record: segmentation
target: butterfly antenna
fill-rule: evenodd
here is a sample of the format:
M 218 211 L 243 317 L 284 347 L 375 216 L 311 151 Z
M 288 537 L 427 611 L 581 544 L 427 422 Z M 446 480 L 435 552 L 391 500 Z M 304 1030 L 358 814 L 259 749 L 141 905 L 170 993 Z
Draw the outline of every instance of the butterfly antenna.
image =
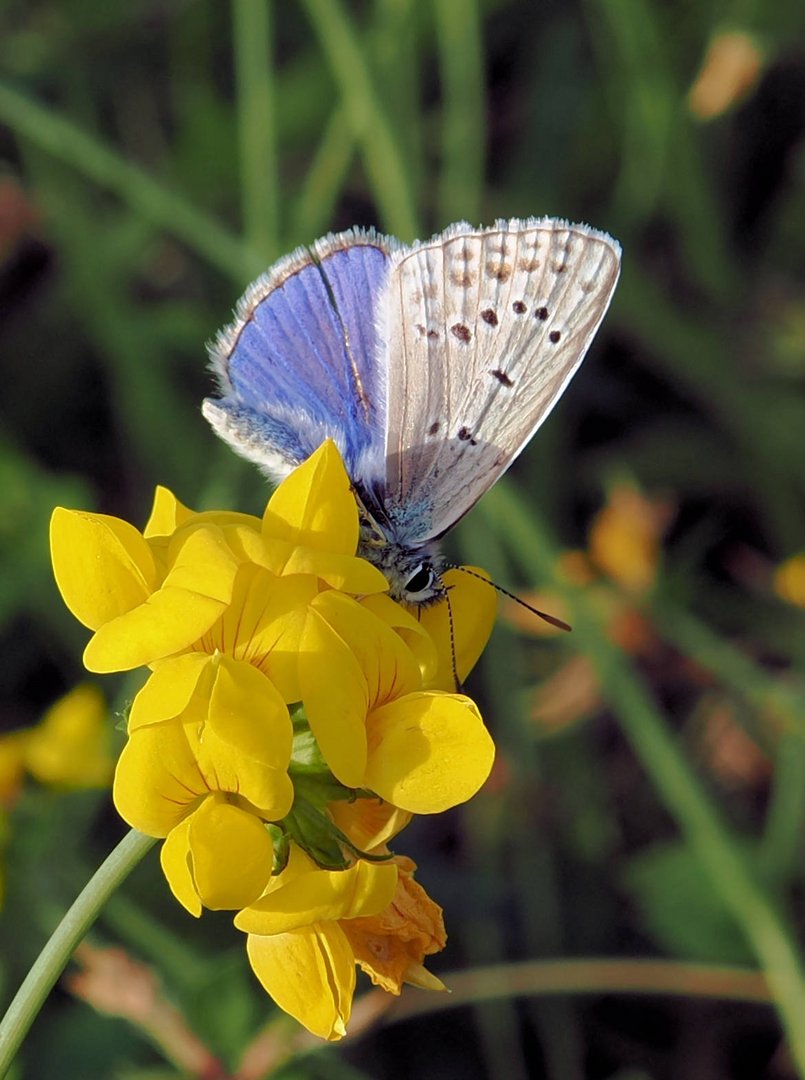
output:
M 539 610 L 519 597 L 498 584 L 490 580 L 481 574 L 460 565 L 447 562 L 446 567 L 469 575 L 483 581 L 492 587 L 499 593 L 512 600 L 550 625 L 558 629 L 568 632 L 572 630 L 571 626 L 564 621 L 554 616 Z M 452 636 L 452 612 L 450 616 L 451 632 Z
M 449 632 L 452 673 L 456 692 L 460 693 L 462 689 L 461 683 L 458 676 L 455 642 L 454 623 L 453 612 L 449 594 L 450 589 L 445 589 L 445 599 L 447 604 Z

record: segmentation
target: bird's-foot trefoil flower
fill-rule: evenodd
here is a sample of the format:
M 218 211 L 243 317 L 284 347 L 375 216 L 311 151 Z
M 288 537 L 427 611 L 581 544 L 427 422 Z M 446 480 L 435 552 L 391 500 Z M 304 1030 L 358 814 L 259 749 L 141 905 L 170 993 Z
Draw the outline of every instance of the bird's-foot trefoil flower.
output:
M 494 591 L 478 577 L 451 572 L 451 620 L 442 604 L 417 613 L 390 600 L 384 575 L 356 554 L 359 536 L 358 509 L 337 449 L 328 441 L 275 490 L 262 518 L 225 511 L 194 512 L 161 488 L 144 531 L 105 515 L 56 509 L 50 539 L 56 580 L 69 609 L 94 633 L 85 651 L 85 666 L 100 673 L 147 665 L 148 677 L 129 710 L 127 743 L 116 766 L 113 795 L 122 818 L 139 831 L 164 840 L 160 861 L 174 896 L 196 917 L 206 908 L 233 910 L 257 978 L 280 1006 L 325 1039 L 344 1035 L 354 993 L 356 964 L 392 994 L 406 981 L 435 989 L 441 985 L 422 963 L 445 945 L 441 911 L 413 879 L 414 864 L 387 847 L 415 814 L 435 814 L 470 799 L 490 773 L 495 749 L 474 701 L 454 689 L 455 672 L 463 678 L 479 655 L 494 621 Z

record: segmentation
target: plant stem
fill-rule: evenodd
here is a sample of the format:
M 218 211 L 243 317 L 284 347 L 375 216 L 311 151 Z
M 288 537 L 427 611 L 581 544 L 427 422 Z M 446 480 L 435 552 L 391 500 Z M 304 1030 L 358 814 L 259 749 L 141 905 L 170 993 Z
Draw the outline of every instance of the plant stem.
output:
M 363 48 L 346 11 L 338 0 L 304 0 L 302 5 L 317 36 L 341 95 L 356 139 L 361 148 L 372 190 L 386 228 L 405 241 L 411 241 L 419 232 L 411 176 L 386 110 L 379 95 Z
M 49 993 L 64 969 L 76 947 L 96 918 L 107 899 L 155 843 L 154 839 L 132 829 L 105 860 L 76 899 L 48 941 L 17 992 L 0 1024 L 0 1078 L 5 1076 L 23 1040 Z
M 172 192 L 139 168 L 127 162 L 120 154 L 104 145 L 99 139 L 43 106 L 5 85 L 0 84 L 0 118 L 19 136 L 74 168 L 85 177 L 113 192 L 125 203 L 155 225 L 178 238 L 210 264 L 240 284 L 264 269 L 264 259 L 180 195 Z
M 269 0 L 233 0 L 234 58 L 237 82 L 237 107 L 243 218 L 243 232 L 250 247 L 262 254 L 267 263 L 278 256 L 279 190 L 276 145 L 276 101 L 271 61 L 272 33 L 272 12 Z
M 439 223 L 441 228 L 451 220 L 465 219 L 475 223 L 480 219 L 487 138 L 484 59 L 480 12 L 476 0 L 462 4 L 459 9 L 451 0 L 436 0 L 433 11 L 436 24 L 442 97 L 442 156 L 438 198 Z

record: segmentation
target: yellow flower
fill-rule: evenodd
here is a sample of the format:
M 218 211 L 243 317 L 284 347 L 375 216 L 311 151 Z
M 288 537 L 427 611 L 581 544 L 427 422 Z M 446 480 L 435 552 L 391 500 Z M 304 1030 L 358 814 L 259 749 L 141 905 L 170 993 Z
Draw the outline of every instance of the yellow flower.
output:
M 269 882 L 273 865 L 273 842 L 261 819 L 249 809 L 228 800 L 222 793 L 214 793 L 200 803 L 182 823 L 171 830 L 161 850 L 161 865 L 174 895 L 190 913 L 198 917 L 204 907 L 211 909 L 240 909 L 259 897 Z
M 358 515 L 344 468 L 334 444 L 328 441 L 279 487 L 270 500 L 263 520 L 229 513 L 191 514 L 163 490 L 157 496 L 146 536 L 127 523 L 108 516 L 56 508 L 51 521 L 51 549 L 55 578 L 64 599 L 76 618 L 95 632 L 85 651 L 84 662 L 90 670 L 104 672 L 138 667 L 188 649 L 207 631 L 231 603 L 237 571 L 244 562 L 253 562 L 279 575 L 312 574 L 334 588 L 363 595 L 386 590 L 388 585 L 380 571 L 354 554 L 357 543 Z M 159 536 L 159 530 L 176 525 L 174 533 Z
M 399 636 L 354 600 L 334 591 L 325 591 L 313 598 L 299 645 L 301 697 L 310 726 L 324 758 L 337 779 L 348 788 L 367 788 L 399 808 L 416 813 L 436 813 L 471 798 L 490 774 L 495 748 L 473 701 L 462 695 L 423 690 L 420 669 Z
M 167 567 L 160 566 L 152 546 L 133 526 L 108 516 L 56 508 L 51 521 L 51 551 L 56 580 L 67 606 L 84 625 L 96 632 L 85 650 L 84 663 L 89 670 L 101 672 L 132 669 L 189 648 L 222 613 L 231 597 L 238 561 L 227 545 L 221 528 L 196 524 L 177 531 L 168 550 L 158 554 L 166 558 Z
M 7 806 L 12 804 L 22 785 L 26 772 L 42 785 L 60 788 L 87 788 L 107 786 L 111 781 L 114 764 L 111 752 L 107 707 L 100 691 L 90 684 L 81 684 L 58 700 L 34 727 L 9 733 L 0 737 L 0 803 Z
M 218 655 L 190 653 L 160 663 L 136 698 L 129 719 L 130 736 L 118 762 L 114 786 L 115 805 L 126 822 L 150 835 L 168 837 L 161 862 L 176 897 L 194 914 L 200 914 L 201 906 L 240 908 L 260 894 L 272 869 L 272 845 L 264 823 L 281 819 L 291 810 L 294 789 L 287 771 L 291 754 L 292 729 L 287 707 L 269 679 L 245 662 Z M 247 847 L 256 859 L 259 852 L 262 870 L 242 853 Z
M 356 961 L 374 984 L 395 995 L 400 994 L 404 982 L 424 989 L 445 990 L 444 984 L 423 967 L 423 958 L 442 950 L 447 942 L 441 909 L 414 879 L 415 862 L 399 855 L 392 860 L 398 870 L 397 888 L 392 902 L 378 914 L 361 916 L 343 921 L 341 925 L 353 950 Z
M 774 573 L 773 580 L 774 591 L 780 598 L 790 604 L 800 607 L 805 607 L 805 552 L 791 557 L 778 566 Z
M 240 910 L 236 924 L 249 934 L 247 949 L 257 976 L 281 1006 L 324 1038 L 341 1038 L 350 1013 L 356 962 L 395 994 L 404 980 L 440 987 L 421 965 L 424 957 L 445 944 L 440 911 L 412 880 L 413 863 L 393 860 L 384 845 L 417 813 L 436 813 L 472 797 L 490 773 L 495 748 L 473 701 L 453 690 L 476 660 L 492 627 L 496 595 L 481 577 L 451 572 L 449 603 L 408 610 L 389 599 L 384 575 L 358 555 L 359 511 L 335 444 L 327 442 L 277 488 L 261 518 L 226 512 L 194 513 L 165 489 L 158 489 L 143 533 L 112 517 L 57 509 L 50 532 L 55 577 L 70 609 L 93 631 L 84 659 L 92 670 L 111 671 L 147 664 L 152 670 L 130 709 L 127 743 L 117 763 L 112 796 L 120 813 L 134 828 L 165 840 L 160 861 L 175 898 L 197 917 L 204 908 Z
M 700 70 L 688 93 L 688 103 L 691 113 L 699 120 L 711 120 L 721 115 L 747 96 L 756 86 L 762 72 L 764 60 L 763 52 L 757 39 L 744 31 L 736 30 L 722 31 L 715 35 L 709 44 Z
M 412 819 L 413 815 L 377 798 L 357 798 L 352 800 L 331 803 L 327 809 L 330 818 L 356 849 L 366 852 L 371 851 L 387 843 L 403 829 Z
M 589 555 L 593 563 L 629 592 L 642 593 L 652 586 L 656 578 L 660 552 L 660 541 L 668 519 L 668 508 L 664 503 L 650 501 L 637 489 L 626 484 L 619 484 L 610 494 L 607 504 L 598 512 L 589 530 Z
M 449 591 L 447 601 L 427 606 L 418 614 L 421 625 L 438 646 L 438 669 L 427 682 L 428 688 L 454 690 L 456 674 L 460 685 L 476 664 L 491 634 L 497 612 L 497 594 L 493 586 L 489 584 L 486 572 L 477 567 L 470 567 L 448 570 L 444 576 L 444 585 Z
M 247 933 L 247 952 L 251 966 L 261 983 L 277 1004 L 315 1034 L 332 1041 L 345 1035 L 355 987 L 355 956 L 341 921 L 379 914 L 392 903 L 397 886 L 397 867 L 390 862 L 374 863 L 359 861 L 345 871 L 327 871 L 319 869 L 300 849 L 293 847 L 286 870 L 272 880 L 264 896 L 238 914 L 234 925 Z
M 91 684 L 83 684 L 76 687 L 58 701 L 47 711 L 39 725 L 30 731 L 24 750 L 25 765 L 34 779 L 43 784 L 75 788 L 107 786 L 111 782 L 114 763 L 111 753 L 107 706 L 99 689 Z

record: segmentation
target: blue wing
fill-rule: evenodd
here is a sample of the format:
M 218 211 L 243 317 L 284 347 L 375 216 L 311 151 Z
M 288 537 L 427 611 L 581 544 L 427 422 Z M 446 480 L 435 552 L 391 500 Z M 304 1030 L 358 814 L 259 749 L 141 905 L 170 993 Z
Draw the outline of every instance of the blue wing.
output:
M 386 395 L 385 375 L 378 362 L 376 303 L 387 277 L 390 258 L 397 242 L 372 231 L 352 230 L 323 239 L 282 259 L 250 287 L 237 305 L 235 322 L 221 332 L 211 349 L 212 366 L 217 376 L 221 399 L 206 399 L 202 411 L 215 429 L 237 452 L 261 465 L 277 479 L 309 456 L 329 436 L 336 441 L 352 478 L 364 474 L 370 458 L 374 469 L 382 469 L 385 437 Z

